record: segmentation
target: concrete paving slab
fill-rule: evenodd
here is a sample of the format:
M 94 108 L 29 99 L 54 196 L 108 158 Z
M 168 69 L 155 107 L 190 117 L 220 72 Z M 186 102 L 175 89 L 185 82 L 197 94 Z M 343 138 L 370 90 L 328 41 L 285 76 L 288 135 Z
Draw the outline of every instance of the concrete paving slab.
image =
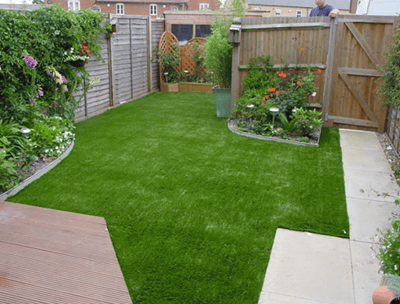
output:
M 371 199 L 388 202 L 394 202 L 396 196 L 398 191 L 396 190 L 397 184 L 394 177 L 390 174 L 386 172 L 377 172 L 365 170 L 345 168 L 345 181 L 346 197 L 351 198 L 357 198 L 370 200 Z
M 262 293 L 275 293 L 285 295 L 289 297 L 297 297 L 311 301 L 317 301 L 335 304 L 354 304 L 354 293 L 351 267 L 350 248 L 349 240 L 340 238 L 309 233 L 293 231 L 279 228 L 276 233 L 269 263 L 262 291 Z
M 400 213 L 400 207 L 393 202 L 383 202 L 371 200 L 361 199 L 347 198 L 347 209 L 350 225 L 350 239 L 353 240 L 367 242 L 373 242 L 372 238 L 377 234 L 377 228 L 384 229 L 390 227 L 390 222 L 387 220 L 394 215 L 392 213 Z
M 332 304 L 331 302 L 327 302 L 315 301 L 312 300 L 289 296 L 273 293 L 266 292 L 262 292 L 258 304 Z
M 342 148 L 342 155 L 343 164 L 345 171 L 348 169 L 356 169 L 372 171 L 377 172 L 385 172 L 391 174 L 392 170 L 382 149 L 380 150 L 354 149 L 350 148 Z
M 382 150 L 379 140 L 374 132 L 368 132 L 340 129 L 340 142 L 342 148 L 350 148 L 365 149 L 372 150 L 370 149 L 378 150 Z
M 382 278 L 382 275 L 378 273 L 379 267 L 379 263 L 378 259 L 372 257 L 373 252 L 370 248 L 371 243 L 360 242 L 354 241 L 350 241 L 351 253 L 352 257 L 353 273 L 354 280 L 355 300 L 355 304 L 361 304 L 372 303 L 372 294 L 375 289 L 380 286 L 380 282 Z

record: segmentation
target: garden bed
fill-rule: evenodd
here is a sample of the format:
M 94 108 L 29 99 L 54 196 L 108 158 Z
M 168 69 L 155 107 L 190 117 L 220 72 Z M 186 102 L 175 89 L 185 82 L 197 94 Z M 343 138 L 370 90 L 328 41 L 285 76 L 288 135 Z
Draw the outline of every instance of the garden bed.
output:
M 161 83 L 160 86 L 160 91 L 165 92 L 195 92 L 208 93 L 212 93 L 213 84 L 199 83 L 182 82 L 180 83 Z
M 319 143 L 322 127 L 319 128 L 308 137 L 310 141 L 309 143 L 305 142 L 297 141 L 302 136 L 291 136 L 291 139 L 286 139 L 279 135 L 275 136 L 268 136 L 256 134 L 239 130 L 237 123 L 242 120 L 238 119 L 234 119 L 232 120 L 228 120 L 228 126 L 229 130 L 236 134 L 248 137 L 271 141 L 287 143 L 296 145 L 309 146 L 319 146 Z
M 26 170 L 21 170 L 21 176 L 22 182 L 18 185 L 11 189 L 7 191 L 3 192 L 0 191 L 0 201 L 5 201 L 9 197 L 14 195 L 31 183 L 49 171 L 61 162 L 65 158 L 69 155 L 72 150 L 74 145 L 74 140 L 66 149 L 63 154 L 56 158 L 39 159 L 39 160 L 31 162 L 29 166 L 26 166 Z

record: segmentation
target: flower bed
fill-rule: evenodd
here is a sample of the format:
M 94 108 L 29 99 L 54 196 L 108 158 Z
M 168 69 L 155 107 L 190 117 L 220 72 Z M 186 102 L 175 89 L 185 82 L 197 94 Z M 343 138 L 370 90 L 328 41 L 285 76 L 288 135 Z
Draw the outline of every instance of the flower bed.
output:
M 276 67 L 270 63 L 271 57 L 267 56 L 259 56 L 250 59 L 248 67 L 248 77 L 243 80 L 243 96 L 236 100 L 231 115 L 230 129 L 238 132 L 242 135 L 248 134 L 252 137 L 263 138 L 269 137 L 271 140 L 295 143 L 304 143 L 314 145 L 318 145 L 322 122 L 321 113 L 315 109 L 309 110 L 310 103 L 305 102 L 309 96 L 315 96 L 314 72 L 309 68 L 303 69 L 295 67 L 282 66 Z M 304 52 L 307 50 L 301 47 L 300 52 Z M 316 69 L 317 73 L 322 71 Z

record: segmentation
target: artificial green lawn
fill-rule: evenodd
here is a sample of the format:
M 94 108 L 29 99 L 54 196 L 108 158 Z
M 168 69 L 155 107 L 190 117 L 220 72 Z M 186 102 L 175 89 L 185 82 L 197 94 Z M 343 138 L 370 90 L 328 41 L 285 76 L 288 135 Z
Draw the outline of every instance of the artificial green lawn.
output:
M 344 237 L 343 230 L 349 231 L 338 129 L 323 129 L 319 148 L 264 141 L 240 136 L 228 131 L 226 119 L 216 117 L 212 94 L 192 93 L 156 93 L 77 124 L 75 146 L 70 155 L 55 168 L 8 201 L 105 217 L 133 303 L 257 303 L 277 227 Z

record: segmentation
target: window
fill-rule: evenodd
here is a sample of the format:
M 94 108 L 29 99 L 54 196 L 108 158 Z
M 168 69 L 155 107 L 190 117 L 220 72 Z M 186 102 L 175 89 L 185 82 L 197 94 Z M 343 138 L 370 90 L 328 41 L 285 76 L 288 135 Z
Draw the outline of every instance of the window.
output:
M 202 10 L 208 10 L 209 8 L 209 3 L 200 3 L 199 5 L 199 9 Z
M 80 2 L 79 0 L 75 1 L 77 0 L 73 1 L 68 1 L 68 10 L 71 11 L 78 11 L 80 8 Z
M 206 37 L 211 34 L 211 26 L 209 25 L 196 25 L 196 37 Z
M 281 14 L 281 9 L 276 9 L 275 11 L 275 15 L 278 16 L 282 15 Z
M 172 6 L 171 10 L 174 11 L 178 11 L 178 7 L 176 6 Z
M 155 4 L 151 4 L 150 7 L 150 15 L 157 15 L 157 5 Z
M 119 15 L 124 15 L 124 4 L 116 4 L 116 14 Z
M 98 5 L 94 5 L 93 8 L 93 10 L 97 12 L 101 12 L 101 7 Z
M 297 17 L 302 17 L 302 11 L 301 10 L 297 10 Z

